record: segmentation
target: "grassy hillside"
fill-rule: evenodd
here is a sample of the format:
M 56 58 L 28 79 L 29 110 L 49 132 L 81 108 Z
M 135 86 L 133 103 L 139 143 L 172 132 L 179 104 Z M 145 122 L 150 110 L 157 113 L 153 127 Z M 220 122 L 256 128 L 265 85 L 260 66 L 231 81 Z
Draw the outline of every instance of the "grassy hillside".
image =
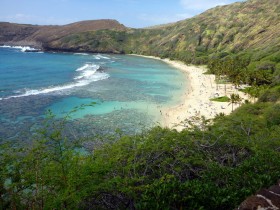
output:
M 171 49 L 169 54 L 176 53 L 181 53 L 185 51 L 194 53 L 198 57 L 203 57 L 203 54 L 209 55 L 213 55 L 218 53 L 220 57 L 233 53 L 239 53 L 240 51 L 269 50 L 276 52 L 279 50 L 279 37 L 280 33 L 279 26 L 279 14 L 280 2 L 276 0 L 269 0 L 267 1 L 248 1 L 211 9 L 202 14 L 187 20 L 179 22 L 172 26 L 166 27 L 165 31 L 170 33 L 164 35 L 161 40 L 157 41 L 159 46 L 164 46 L 168 49 Z
M 204 63 L 212 56 L 224 57 L 231 54 L 242 53 L 246 52 L 248 57 L 257 60 L 273 55 L 277 56 L 280 49 L 280 15 L 280 2 L 277 0 L 269 0 L 265 1 L 257 0 L 249 0 L 249 1 L 215 8 L 207 11 L 193 18 L 164 26 L 157 27 L 149 29 L 128 29 L 122 32 L 116 31 L 98 31 L 73 34 L 51 42 L 46 45 L 49 49 L 75 50 L 86 51 L 117 52 L 146 54 L 166 57 L 170 57 L 194 63 Z

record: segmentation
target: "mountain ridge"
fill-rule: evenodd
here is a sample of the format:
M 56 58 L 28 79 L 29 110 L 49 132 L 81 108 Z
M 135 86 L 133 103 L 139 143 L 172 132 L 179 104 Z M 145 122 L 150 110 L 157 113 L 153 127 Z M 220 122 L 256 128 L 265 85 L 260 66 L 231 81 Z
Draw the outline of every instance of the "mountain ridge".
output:
M 194 17 L 165 25 L 156 26 L 151 28 L 135 29 L 126 27 L 115 20 L 105 20 L 83 21 L 62 26 L 44 26 L 20 25 L 10 25 L 11 30 L 9 30 L 9 23 L 0 23 L 0 44 L 9 44 L 36 45 L 46 51 L 90 52 L 97 53 L 130 53 L 150 55 L 161 57 L 167 57 L 180 60 L 187 63 L 202 64 L 206 64 L 211 58 L 215 57 L 222 58 L 234 54 L 243 54 L 244 57 L 254 60 L 260 60 L 271 55 L 278 56 L 277 52 L 280 52 L 280 2 L 277 0 L 269 0 L 265 1 L 257 0 L 249 0 L 244 2 L 237 2 L 229 5 L 219 6 L 208 10 Z M 6 31 L 2 24 L 6 25 Z
M 106 19 L 101 19 L 99 20 L 91 20 L 81 21 L 60 26 L 58 25 L 48 25 L 44 26 L 27 24 L 21 24 L 4 22 L 0 22 L 0 44 L 23 45 L 28 45 L 43 48 L 44 44 L 62 37 L 75 33 L 79 33 L 98 30 L 104 30 L 108 29 L 113 30 L 124 30 L 127 28 L 116 20 Z

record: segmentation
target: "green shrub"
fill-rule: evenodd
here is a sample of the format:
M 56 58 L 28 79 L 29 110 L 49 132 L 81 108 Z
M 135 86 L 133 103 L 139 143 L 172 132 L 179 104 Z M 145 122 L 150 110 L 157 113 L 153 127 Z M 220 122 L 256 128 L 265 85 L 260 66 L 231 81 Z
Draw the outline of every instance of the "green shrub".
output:
M 265 113 L 265 117 L 267 121 L 268 126 L 272 127 L 270 126 L 280 125 L 280 104 L 276 104 L 268 108 Z
M 280 86 L 276 86 L 274 87 L 270 89 L 269 89 L 262 94 L 259 99 L 260 102 L 278 102 L 276 101 L 280 100 Z

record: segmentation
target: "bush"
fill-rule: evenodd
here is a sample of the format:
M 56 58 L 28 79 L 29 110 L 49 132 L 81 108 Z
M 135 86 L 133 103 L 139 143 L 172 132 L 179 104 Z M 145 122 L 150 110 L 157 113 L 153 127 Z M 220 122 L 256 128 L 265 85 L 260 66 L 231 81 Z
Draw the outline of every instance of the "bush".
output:
M 259 99 L 260 102 L 278 102 L 276 101 L 280 100 L 280 86 L 276 86 L 274 87 L 270 89 L 269 89 L 262 94 Z
M 261 71 L 265 70 L 271 72 L 269 73 L 273 73 L 275 70 L 275 66 L 276 66 L 275 62 L 269 61 L 262 61 L 258 63 L 257 62 L 256 69 L 257 70 Z
M 7 209 L 15 208 L 20 209 L 38 208 L 51 209 L 162 209 L 233 209 L 237 206 L 248 196 L 255 193 L 259 189 L 273 184 L 280 178 L 280 140 L 279 136 L 280 128 L 280 105 L 269 102 L 244 105 L 229 116 L 219 116 L 212 125 L 208 125 L 205 121 L 204 130 L 200 129 L 194 125 L 191 129 L 186 129 L 181 132 L 165 128 L 157 127 L 134 136 L 118 136 L 117 140 L 111 137 L 102 137 L 108 140 L 93 151 L 82 153 L 78 152 L 81 144 L 75 144 L 62 137 L 61 125 L 55 122 L 40 131 L 33 143 L 27 147 L 0 145 L 0 188 L 1 192 L 0 201 L 0 209 Z M 280 86 L 268 90 L 280 94 Z
M 277 125 L 280 125 L 280 104 L 276 104 L 268 108 L 265 113 L 265 118 L 267 119 L 267 123 L 269 127 Z
M 277 85 L 280 84 L 280 63 L 276 64 L 275 70 L 273 76 L 273 85 Z

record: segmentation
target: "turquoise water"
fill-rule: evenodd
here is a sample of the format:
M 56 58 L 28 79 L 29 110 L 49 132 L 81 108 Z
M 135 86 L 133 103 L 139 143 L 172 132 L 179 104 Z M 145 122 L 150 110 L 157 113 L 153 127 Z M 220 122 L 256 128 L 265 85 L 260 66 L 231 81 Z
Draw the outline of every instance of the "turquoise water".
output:
M 161 61 L 129 55 L 80 54 L 64 53 L 24 53 L 20 49 L 0 47 L 0 125 L 0 135 L 3 139 L 24 136 L 22 132 L 27 135 L 34 130 L 35 125 L 44 121 L 46 110 L 51 110 L 55 115 L 57 120 L 70 114 L 69 126 L 76 136 L 85 136 L 90 135 L 94 132 L 113 132 L 117 127 L 129 133 L 137 131 L 140 124 L 144 127 L 150 127 L 161 121 L 160 108 L 178 104 L 186 81 L 183 73 Z

